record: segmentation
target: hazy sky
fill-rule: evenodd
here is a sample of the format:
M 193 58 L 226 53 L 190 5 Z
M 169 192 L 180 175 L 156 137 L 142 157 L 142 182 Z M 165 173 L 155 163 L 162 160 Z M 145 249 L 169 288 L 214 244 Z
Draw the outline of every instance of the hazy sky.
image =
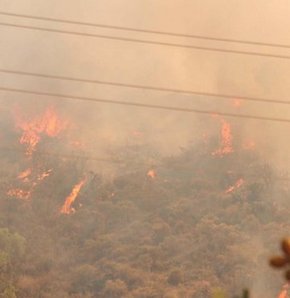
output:
M 225 83 L 220 83 L 225 92 L 262 95 L 266 92 L 277 96 L 286 95 L 289 87 L 284 86 L 288 77 L 278 75 L 289 70 L 290 62 L 284 60 L 217 53 L 152 45 L 147 45 L 67 35 L 1 27 L 2 40 L 1 45 L 2 64 L 16 68 L 25 66 L 30 69 L 63 73 L 74 75 L 132 82 L 151 83 L 159 85 L 194 88 L 209 90 L 216 88 L 218 76 L 219 83 L 224 76 Z M 241 39 L 290 44 L 289 17 L 290 7 L 286 1 L 207 1 L 136 1 L 30 1 L 3 1 L 0 5 L 1 10 L 44 16 L 131 27 Z M 89 32 L 104 33 L 184 43 L 263 51 L 263 48 L 251 47 L 177 38 L 117 32 L 113 30 L 96 29 L 15 18 L 1 16 L 1 20 L 27 24 L 35 24 L 49 27 L 64 28 Z M 253 86 L 253 83 L 280 85 L 278 90 L 265 90 L 261 87 Z M 260 72 L 266 72 L 271 68 L 271 73 L 263 76 Z M 275 54 L 282 51 L 278 49 L 274 49 Z M 274 51 L 266 48 L 265 51 Z M 247 87 L 251 90 L 242 90 Z M 241 82 L 245 87 L 241 87 Z
M 290 92 L 290 60 L 238 55 L 134 43 L 36 31 L 5 27 L 0 25 L 0 68 L 102 80 L 213 92 L 288 100 Z M 190 0 L 114 0 L 83 0 L 79 1 L 69 0 L 1 0 L 0 11 L 4 11 L 80 21 L 145 29 L 274 43 L 290 44 L 290 8 L 289 1 L 283 0 Z M 128 136 L 135 130 L 143 131 L 146 139 L 164 154 L 176 153 L 180 148 L 193 141 L 199 142 L 204 132 L 218 134 L 220 129 L 220 120 L 188 114 L 163 111 L 158 111 L 91 103 L 67 101 L 62 106 L 62 111 L 77 119 L 80 135 L 91 145 L 87 149 L 102 157 L 106 154 L 108 147 L 126 143 Z M 290 118 L 290 106 L 244 103 L 239 110 L 233 107 L 232 102 L 220 99 L 130 89 L 43 79 L 28 78 L 0 73 L 0 86 L 119 100 L 124 100 L 220 111 Z M 229 119 L 233 126 L 234 139 L 239 134 L 256 141 L 261 154 L 280 165 L 290 170 L 289 145 L 288 134 L 290 124 L 277 124 L 254 121 Z M 205 41 L 102 29 L 0 16 L 0 22 L 7 22 L 111 35 L 212 47 L 290 55 L 290 49 L 274 49 L 266 47 L 250 46 Z M 16 102 L 31 114 L 49 103 L 46 98 L 0 92 L 0 100 L 3 110 L 10 101 Z
M 204 91 L 282 99 L 287 100 L 290 89 L 290 60 L 238 55 L 117 41 L 4 27 L 0 26 L 1 38 L 1 58 L 0 67 L 4 68 L 103 80 L 197 90 Z M 205 0 L 193 1 L 185 0 L 107 1 L 77 1 L 1 0 L 0 10 L 4 11 L 106 24 L 165 31 L 267 42 L 290 44 L 289 19 L 290 7 L 288 1 L 253 1 Z M 191 114 L 175 113 L 100 105 L 70 102 L 68 109 L 74 110 L 83 121 L 84 131 L 89 134 L 87 127 L 92 127 L 122 135 L 125 130 L 144 128 L 151 133 L 151 138 L 164 147 L 172 147 L 177 148 L 196 136 L 208 118 L 198 118 Z M 233 111 L 233 106 L 225 100 L 200 98 L 192 96 L 153 92 L 49 80 L 21 77 L 0 74 L 1 84 L 7 86 L 62 93 L 178 106 L 192 107 L 202 109 L 215 109 Z M 91 28 L 10 17 L 0 16 L 1 22 L 8 22 L 79 31 L 189 44 L 290 55 L 290 50 L 273 49 L 265 47 L 239 45 L 137 33 L 119 32 L 115 30 Z M 279 148 L 289 144 L 284 135 L 289 126 L 239 121 L 248 130 L 254 131 L 258 139 L 263 139 L 265 144 L 270 144 L 275 135 L 274 148 L 279 140 Z M 240 112 L 290 118 L 290 107 L 284 106 L 246 103 Z M 3 93 L 3 100 L 16 99 L 23 100 L 23 96 Z M 264 133 L 264 126 L 274 133 Z M 44 99 L 37 98 L 37 103 Z

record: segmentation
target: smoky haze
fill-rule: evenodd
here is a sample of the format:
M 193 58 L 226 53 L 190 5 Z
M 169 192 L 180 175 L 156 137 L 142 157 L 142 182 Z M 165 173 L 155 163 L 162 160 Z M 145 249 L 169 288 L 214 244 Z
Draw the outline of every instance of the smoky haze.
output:
M 0 68 L 97 80 L 235 95 L 287 100 L 290 89 L 290 60 L 214 52 L 86 37 L 30 30 L 1 26 L 1 59 Z M 290 7 L 288 1 L 230 1 L 226 0 L 210 1 L 169 0 L 165 1 L 107 1 L 77 1 L 1 0 L 0 11 L 5 11 L 39 16 L 152 30 L 281 44 L 290 44 L 289 19 Z M 1 112 L 6 114 L 1 123 L 5 129 L 9 124 L 13 127 L 13 111 L 17 108 L 30 117 L 40 114 L 47 106 L 54 105 L 63 117 L 68 118 L 73 125 L 71 134 L 85 144 L 84 155 L 111 158 L 121 147 L 139 142 L 139 136 L 160 158 L 178 155 L 185 148 L 202 143 L 205 136 L 220 137 L 221 121 L 215 117 L 176 112 L 61 99 L 5 92 L 1 92 Z M 290 118 L 290 105 L 284 105 L 250 102 L 242 100 L 239 107 L 235 106 L 235 100 L 194 95 L 116 87 L 110 86 L 13 75 L 0 73 L 1 86 L 47 92 L 128 101 L 151 104 L 271 117 Z M 226 118 L 232 126 L 233 139 L 253 141 L 261 157 L 280 171 L 290 171 L 289 142 L 287 135 L 290 124 Z M 229 43 L 122 31 L 1 16 L 1 22 L 12 23 L 108 35 L 237 50 L 289 55 L 288 49 Z M 89 171 L 99 171 L 110 177 L 116 173 L 116 167 L 92 162 L 87 166 Z M 254 298 L 262 294 L 264 276 L 256 276 L 256 285 L 252 286 Z M 253 246 L 259 247 L 264 240 L 264 234 L 253 238 Z M 62 148 L 61 152 L 72 153 L 71 148 Z M 149 160 L 149 164 L 156 162 Z
M 4 68 L 108 81 L 158 86 L 227 94 L 283 99 L 287 100 L 288 88 L 288 60 L 210 52 L 162 46 L 142 44 L 20 29 L 2 27 L 1 67 Z M 248 1 L 238 2 L 193 2 L 186 1 L 159 3 L 150 0 L 145 3 L 88 1 L 81 3 L 62 2 L 58 3 L 13 2 L 3 1 L 1 6 L 2 10 L 59 18 L 148 29 L 155 29 L 172 32 L 287 44 L 288 9 L 285 2 L 279 1 L 274 4 Z M 83 125 L 98 127 L 104 126 L 119 138 L 129 128 L 147 127 L 153 140 L 157 136 L 162 148 L 166 147 L 166 154 L 172 149 L 174 153 L 178 148 L 197 138 L 200 128 L 193 115 L 180 114 L 99 104 L 85 104 L 69 102 L 67 105 L 72 111 L 75 106 Z M 169 93 L 138 90 L 44 79 L 27 78 L 13 75 L 1 74 L 3 85 L 7 86 L 62 93 L 141 102 L 223 111 L 227 110 L 234 111 L 231 104 L 227 100 Z M 262 47 L 211 42 L 146 34 L 83 27 L 2 16 L 3 21 L 21 24 L 29 24 L 69 30 L 157 40 L 240 50 L 287 54 L 285 50 Z M 261 136 L 259 123 L 239 121 L 241 126 L 249 126 L 249 130 L 258 130 L 257 134 L 262 141 L 271 138 L 265 145 L 277 153 L 275 158 L 283 159 L 285 165 L 287 146 L 283 132 L 288 126 L 269 124 L 271 135 Z M 245 102 L 241 112 L 287 118 L 289 109 L 282 105 Z M 98 113 L 105 114 L 105 120 L 97 117 Z M 6 94 L 10 99 L 20 96 Z M 204 116 L 199 123 L 209 120 Z M 88 108 L 91 112 L 88 118 Z

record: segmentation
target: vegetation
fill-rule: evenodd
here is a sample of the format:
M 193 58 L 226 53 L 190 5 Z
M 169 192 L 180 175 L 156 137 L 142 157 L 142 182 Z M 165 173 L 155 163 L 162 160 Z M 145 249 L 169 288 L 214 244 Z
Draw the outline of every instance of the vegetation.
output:
M 3 166 L 0 211 L 0 261 L 1 270 L 0 291 L 3 297 L 29 298 L 33 297 L 52 298 L 81 297 L 118 298 L 122 297 L 137 298 L 210 298 L 215 288 L 223 288 L 232 297 L 246 287 L 253 288 L 257 296 L 273 298 L 279 290 L 281 276 L 270 271 L 266 259 L 275 250 L 278 239 L 290 229 L 290 211 L 287 207 L 290 190 L 278 174 L 253 151 L 243 150 L 222 156 L 211 155 L 216 144 L 213 140 L 212 145 L 202 144 L 183 151 L 178 155 L 162 160 L 140 146 L 122 148 L 117 154 L 128 162 L 116 167 L 115 175 L 109 179 L 97 173 L 86 173 L 86 167 L 82 161 L 34 155 L 33 166 L 53 170 L 52 174 L 34 189 L 31 200 L 20 200 L 7 195 L 7 188 L 14 184 L 18 169 L 26 166 L 18 161 L 22 159 L 8 153 L 2 159 Z M 71 214 L 61 214 L 60 209 L 72 188 L 85 175 L 86 182 L 74 204 L 76 212 Z M 147 174 L 153 164 L 156 177 L 148 177 Z M 215 293 L 215 298 L 223 297 L 223 293 Z M 262 280 L 263 284 L 259 291 L 257 287 Z M 150 168 L 145 165 L 146 161 L 150 162 Z M 241 178 L 245 182 L 236 184 Z

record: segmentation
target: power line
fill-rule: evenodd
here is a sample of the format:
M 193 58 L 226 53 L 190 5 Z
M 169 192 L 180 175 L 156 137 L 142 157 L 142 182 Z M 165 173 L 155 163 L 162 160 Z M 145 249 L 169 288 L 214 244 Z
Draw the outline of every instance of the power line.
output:
M 92 155 L 90 156 L 85 155 L 81 155 L 62 153 L 54 153 L 46 151 L 40 150 L 38 150 L 34 153 L 37 155 L 49 156 L 63 158 L 76 159 L 80 159 L 96 161 L 115 164 L 121 164 L 125 165 L 128 161 L 124 159 L 111 159 L 103 157 L 97 157 Z M 155 162 L 134 162 L 134 165 L 149 167 L 154 168 L 159 167 L 163 164 L 159 163 L 163 161 L 156 162 L 158 161 L 153 161 Z M 23 152 L 23 150 L 19 148 L 13 147 L 2 147 L 4 146 L 0 147 L 0 151 L 2 150 L 18 152 Z M 290 178 L 288 177 L 276 177 L 275 180 L 288 181 L 290 180 Z
M 121 164 L 123 165 L 127 163 L 128 161 L 120 159 L 116 159 L 101 157 L 99 157 L 91 155 L 92 156 L 85 155 L 81 155 L 62 153 L 54 153 L 46 151 L 40 150 L 39 150 L 35 152 L 36 155 L 40 155 L 57 157 L 61 158 L 78 159 L 88 160 L 101 162 L 108 163 L 117 164 Z M 143 162 L 134 162 L 134 165 L 143 166 L 152 166 L 153 162 L 149 163 Z M 158 163 L 154 162 L 155 165 Z M 1 146 L 0 148 L 1 150 Z
M 59 154 L 58 153 L 54 153 L 43 151 L 36 151 L 35 153 L 39 155 L 50 156 L 62 158 L 77 159 L 89 160 L 93 161 L 97 161 L 101 162 L 110 163 L 123 164 L 124 162 L 125 161 L 114 159 L 110 159 L 98 157 L 92 156 L 79 155 L 63 153 Z
M 41 20 L 62 23 L 77 25 L 87 26 L 99 28 L 103 28 L 110 29 L 143 33 L 147 33 L 159 35 L 165 35 L 169 36 L 190 38 L 222 42 L 237 43 L 243 44 L 263 46 L 285 48 L 290 48 L 290 45 L 286 44 L 281 44 L 264 42 L 260 42 L 245 40 L 237 39 L 221 38 L 209 36 L 188 34 L 178 33 L 165 31 L 144 29 L 128 27 L 124 26 L 111 25 L 95 23 L 77 21 L 47 17 L 22 14 L 0 11 L 0 15 L 25 18 L 28 19 Z
M 48 32 L 66 34 L 79 36 L 86 37 L 92 37 L 105 39 L 110 40 L 115 40 L 127 42 L 131 42 L 145 44 L 166 46 L 179 48 L 200 50 L 214 52 L 218 52 L 243 55 L 265 57 L 269 58 L 286 59 L 290 59 L 290 56 L 257 52 L 252 52 L 226 49 L 209 47 L 197 46 L 172 43 L 155 41 L 130 38 L 112 36 L 108 35 L 95 34 L 89 33 L 84 33 L 73 31 L 64 30 L 47 28 L 33 26 L 12 24 L 10 23 L 5 23 L 1 22 L 0 25 L 3 26 L 17 28 L 33 30 Z
M 237 118 L 246 119 L 267 121 L 285 123 L 290 123 L 290 119 L 261 116 L 250 115 L 246 114 L 239 114 L 227 113 L 215 111 L 210 111 L 188 108 L 172 107 L 168 106 L 147 104 L 137 103 L 136 102 L 120 101 L 107 99 L 88 97 L 70 95 L 53 93 L 46 92 L 34 91 L 22 89 L 8 88 L 4 87 L 0 87 L 0 91 L 12 92 L 17 93 L 33 95 L 42 96 L 54 97 L 58 98 L 62 98 L 66 100 L 71 100 L 86 101 L 96 103 L 102 103 L 119 105 L 136 107 L 162 110 L 191 113 L 207 115 L 216 115 Z
M 170 92 L 182 94 L 189 94 L 202 96 L 215 97 L 229 99 L 239 99 L 249 101 L 267 103 L 283 104 L 288 105 L 290 104 L 290 101 L 284 100 L 279 100 L 263 98 L 243 96 L 237 95 L 231 95 L 218 93 L 204 92 L 191 90 L 168 88 L 158 87 L 152 86 L 133 84 L 121 83 L 117 82 L 96 80 L 70 77 L 55 75 L 46 74 L 29 72 L 23 71 L 3 69 L 0 68 L 0 73 L 14 74 L 19 75 L 29 76 L 43 78 L 64 80 L 69 81 L 85 83 L 99 84 L 113 86 L 131 88 L 146 90 L 166 92 Z
M 86 153 L 86 155 L 75 154 L 61 153 L 54 153 L 50 151 L 38 150 L 32 153 L 36 155 L 57 157 L 59 158 L 78 159 L 96 161 L 100 162 L 116 164 L 120 164 L 124 165 L 128 162 L 124 159 L 115 159 L 103 157 L 100 157 L 92 155 L 88 155 L 88 153 Z M 24 150 L 21 148 L 12 147 L 4 146 L 0 146 L 0 151 L 3 150 L 10 152 L 12 151 L 15 152 L 23 153 Z M 152 166 L 156 166 L 158 162 L 154 161 L 156 162 L 147 162 L 149 163 L 143 162 L 134 162 L 134 165 L 143 166 Z
M 80 159 L 97 161 L 104 162 L 115 163 L 122 164 L 126 162 L 124 160 L 114 159 L 103 158 L 94 156 L 78 155 L 74 154 L 60 153 L 55 153 L 39 150 L 38 150 L 34 153 L 37 155 L 52 156 L 61 158 L 61 157 L 65 158 L 76 159 Z M 23 152 L 23 150 L 19 148 L 11 147 L 0 147 L 0 151 L 3 150 L 5 150 L 9 152 L 11 151 L 18 152 Z

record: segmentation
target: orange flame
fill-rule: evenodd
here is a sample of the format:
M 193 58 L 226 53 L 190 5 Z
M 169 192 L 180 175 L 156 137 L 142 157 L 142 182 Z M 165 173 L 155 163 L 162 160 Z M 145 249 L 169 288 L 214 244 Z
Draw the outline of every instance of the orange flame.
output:
M 70 194 L 66 199 L 64 204 L 62 207 L 60 212 L 63 214 L 70 214 L 75 212 L 75 209 L 71 207 L 71 206 L 77 197 L 81 189 L 85 183 L 85 179 L 84 179 L 79 182 L 79 183 L 74 186 Z
M 282 290 L 277 297 L 278 298 L 286 298 L 290 297 L 288 295 L 288 291 L 289 285 L 287 284 L 283 286 Z
M 29 200 L 35 188 L 38 184 L 38 182 L 42 181 L 50 175 L 52 171 L 52 169 L 49 170 L 44 172 L 36 177 L 36 181 L 32 181 L 29 187 L 31 189 L 27 190 L 26 190 L 19 188 L 12 189 L 7 192 L 7 195 L 13 197 L 24 200 Z M 30 175 L 31 177 L 32 171 L 30 168 L 20 173 L 17 178 L 23 182 L 26 183 L 30 181 L 29 178 Z
M 25 121 L 21 119 L 17 119 L 17 126 L 23 131 L 22 135 L 20 139 L 20 143 L 27 146 L 26 154 L 31 155 L 36 149 L 37 144 L 41 141 L 41 134 L 45 134 L 49 137 L 55 137 L 61 133 L 67 126 L 67 122 L 59 119 L 58 115 L 53 107 L 49 107 L 44 113 L 41 117 L 37 117 L 29 121 Z
M 28 168 L 28 169 L 20 173 L 17 178 L 20 180 L 22 180 L 24 182 L 28 182 L 29 180 L 29 178 L 27 178 L 31 175 L 32 171 L 31 168 Z
M 13 189 L 8 191 L 7 194 L 8 196 L 15 197 L 22 200 L 29 200 L 31 196 L 31 190 L 27 191 L 23 190 L 19 188 L 15 189 Z
M 215 156 L 217 155 L 220 156 L 223 156 L 231 153 L 234 152 L 232 144 L 232 136 L 231 127 L 229 123 L 222 119 L 221 138 L 221 148 L 211 154 Z
M 155 179 L 157 176 L 157 174 L 155 170 L 152 169 L 147 172 L 147 176 L 152 179 Z
M 235 190 L 239 188 L 245 183 L 244 179 L 240 178 L 234 185 L 229 187 L 225 192 L 227 194 L 234 192 Z
M 37 178 L 38 181 L 42 181 L 46 178 L 49 177 L 52 171 L 52 169 L 50 169 L 46 171 L 41 174 L 38 175 Z
M 19 188 L 14 188 L 16 189 L 11 189 L 7 191 L 7 195 L 11 197 L 15 197 L 22 200 L 29 200 L 31 196 L 32 191 L 32 187 L 30 190 L 26 190 Z M 30 167 L 22 172 L 17 176 L 17 179 L 21 180 L 24 184 L 25 183 L 29 182 L 29 177 L 32 173 L 32 171 Z

